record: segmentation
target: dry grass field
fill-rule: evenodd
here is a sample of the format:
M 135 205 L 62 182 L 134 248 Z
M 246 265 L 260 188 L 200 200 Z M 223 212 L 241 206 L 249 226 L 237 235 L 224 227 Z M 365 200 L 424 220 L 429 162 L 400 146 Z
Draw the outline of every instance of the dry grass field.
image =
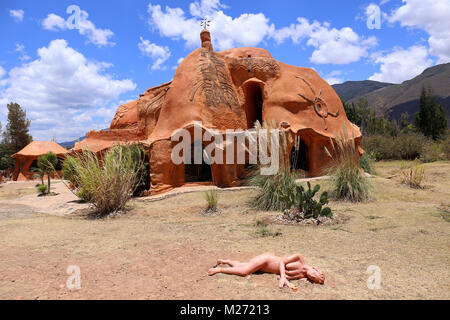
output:
M 220 191 L 219 206 L 224 212 L 221 216 L 211 217 L 199 214 L 206 205 L 203 192 L 181 194 L 158 201 L 141 198 L 131 200 L 128 214 L 111 219 L 93 220 L 80 213 L 56 213 L 45 207 L 43 198 L 34 197 L 30 183 L 7 184 L 0 187 L 0 299 L 450 299 L 450 162 L 439 162 L 426 165 L 427 180 L 425 189 L 412 189 L 399 183 L 398 174 L 400 162 L 376 163 L 378 176 L 371 179 L 374 197 L 369 203 L 357 204 L 342 202 L 330 202 L 333 211 L 349 218 L 345 223 L 331 226 L 296 226 L 270 225 L 269 229 L 277 236 L 263 237 L 256 232 L 255 222 L 267 216 L 276 216 L 278 212 L 260 212 L 247 207 L 247 201 L 257 190 Z M 245 261 L 262 252 L 272 252 L 283 255 L 300 252 L 309 263 L 324 270 L 326 276 L 325 285 L 315 285 L 301 281 L 293 281 L 299 288 L 298 292 L 278 288 L 276 275 L 256 274 L 243 278 L 221 274 L 207 277 L 207 270 L 215 264 L 218 257 Z M 78 265 L 81 271 L 81 290 L 66 289 L 67 269 L 71 265 Z M 369 265 L 377 265 L 381 271 L 381 289 L 369 290 L 366 283 L 369 276 L 366 272 Z M 44 213 L 37 213 L 35 208 L 40 205 L 41 200 Z M 319 181 L 323 189 L 328 189 L 327 181 Z M 56 183 L 58 190 L 63 190 L 62 183 Z

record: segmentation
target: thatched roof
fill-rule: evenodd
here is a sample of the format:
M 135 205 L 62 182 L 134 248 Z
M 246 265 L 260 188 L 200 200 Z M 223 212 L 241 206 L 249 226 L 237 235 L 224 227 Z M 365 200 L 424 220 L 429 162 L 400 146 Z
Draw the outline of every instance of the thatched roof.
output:
M 51 141 L 33 141 L 24 148 L 11 156 L 14 158 L 23 157 L 36 157 L 36 158 L 49 152 L 52 152 L 59 156 L 60 155 L 69 153 L 69 151 L 55 142 Z

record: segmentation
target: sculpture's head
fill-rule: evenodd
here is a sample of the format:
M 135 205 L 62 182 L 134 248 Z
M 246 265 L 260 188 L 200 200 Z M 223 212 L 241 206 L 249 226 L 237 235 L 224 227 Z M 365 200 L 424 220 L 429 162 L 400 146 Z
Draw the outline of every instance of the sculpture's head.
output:
M 311 281 L 319 284 L 323 284 L 325 279 L 325 276 L 323 271 L 315 267 L 311 267 L 309 266 L 307 267 L 306 268 L 306 274 L 309 280 L 311 280 Z

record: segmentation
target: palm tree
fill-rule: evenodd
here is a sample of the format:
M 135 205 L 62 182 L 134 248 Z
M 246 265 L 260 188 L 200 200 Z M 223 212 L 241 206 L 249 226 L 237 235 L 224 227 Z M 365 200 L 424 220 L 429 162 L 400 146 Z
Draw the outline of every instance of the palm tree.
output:
M 58 160 L 58 159 L 55 153 L 51 152 L 47 153 L 48 154 L 43 155 L 38 158 L 38 166 L 41 172 L 43 173 L 42 178 L 43 180 L 43 175 L 47 174 L 48 182 L 48 188 L 47 192 L 50 193 L 50 175 L 56 171 L 55 167 L 56 167 Z

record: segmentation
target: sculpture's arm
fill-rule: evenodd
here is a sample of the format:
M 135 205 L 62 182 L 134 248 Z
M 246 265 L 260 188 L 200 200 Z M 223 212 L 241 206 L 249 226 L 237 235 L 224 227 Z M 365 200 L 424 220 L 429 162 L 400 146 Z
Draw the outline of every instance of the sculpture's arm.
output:
M 305 261 L 303 257 L 299 254 L 298 253 L 284 258 L 283 260 L 285 264 L 292 263 L 290 262 L 300 261 L 303 265 L 305 262 Z
M 287 284 L 287 281 L 285 271 L 285 264 L 283 260 L 282 259 L 279 263 L 279 271 L 280 275 L 279 282 L 279 287 L 282 288 Z

